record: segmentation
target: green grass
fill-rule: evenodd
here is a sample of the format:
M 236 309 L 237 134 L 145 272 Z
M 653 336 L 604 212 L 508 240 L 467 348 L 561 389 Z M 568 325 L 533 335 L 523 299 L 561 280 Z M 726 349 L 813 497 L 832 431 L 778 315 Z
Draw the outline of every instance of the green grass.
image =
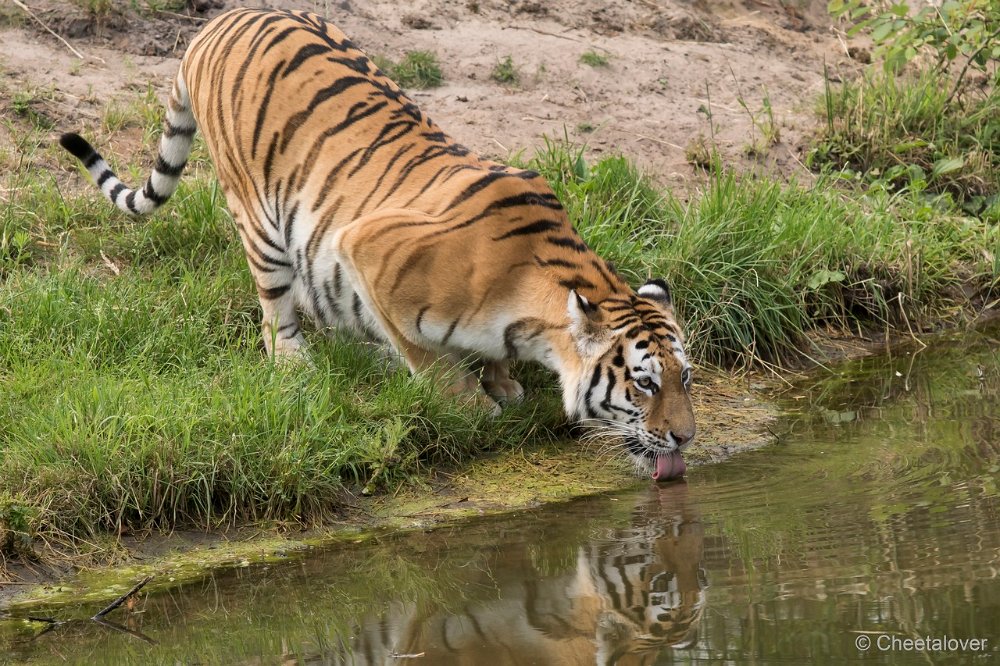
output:
M 54 94 L 53 90 L 45 90 L 33 89 L 31 90 L 18 90 L 13 93 L 11 101 L 11 108 L 14 114 L 30 123 L 34 129 L 49 130 L 55 125 L 45 112 L 45 102 L 52 99 Z
M 581 63 L 595 68 L 602 67 L 607 67 L 609 64 L 609 59 L 607 56 L 592 50 L 588 50 L 581 55 L 579 59 Z
M 186 6 L 186 0 L 73 0 L 73 4 L 88 12 L 95 19 L 106 19 L 113 13 L 130 10 L 142 13 L 159 12 L 181 12 Z
M 437 57 L 434 53 L 426 51 L 412 51 L 406 53 L 398 63 L 381 56 L 377 56 L 373 58 L 376 65 L 402 88 L 419 89 L 425 89 L 440 86 L 443 82 L 443 75 Z
M 144 130 L 143 140 L 144 146 L 154 143 L 158 138 L 164 115 L 164 106 L 153 86 L 147 86 L 145 93 L 140 96 L 133 96 L 123 99 L 116 99 L 108 102 L 102 115 L 102 134 L 108 135 L 118 132 L 130 127 L 140 127 Z
M 520 74 L 513 62 L 512 57 L 508 55 L 504 59 L 498 60 L 491 72 L 490 78 L 499 83 L 506 85 L 517 85 L 520 80 Z
M 112 9 L 113 5 L 113 0 L 74 0 L 74 4 L 84 9 L 94 17 L 102 18 L 108 15 Z
M 941 76 L 926 72 L 897 77 L 882 73 L 870 74 L 837 86 L 829 84 L 822 100 L 823 127 L 809 158 L 810 164 L 848 170 L 871 182 L 947 194 L 968 211 L 995 219 L 1000 216 L 997 198 L 1000 188 L 1000 96 L 995 90 L 972 92 L 963 106 L 948 102 L 949 86 L 942 84 Z

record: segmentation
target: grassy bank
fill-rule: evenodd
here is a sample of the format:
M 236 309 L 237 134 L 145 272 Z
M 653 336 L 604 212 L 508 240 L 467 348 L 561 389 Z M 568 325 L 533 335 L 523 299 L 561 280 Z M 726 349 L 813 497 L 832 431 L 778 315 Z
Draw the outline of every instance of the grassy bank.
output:
M 75 546 L 129 530 L 190 524 L 212 525 L 252 520 L 319 521 L 341 507 L 347 490 L 391 488 L 426 468 L 549 437 L 560 422 L 558 396 L 549 375 L 529 368 L 521 371 L 533 399 L 493 420 L 439 396 L 429 382 L 412 378 L 361 343 L 309 332 L 315 366 L 274 366 L 265 360 L 259 340 L 258 306 L 235 232 L 224 210 L 203 151 L 198 150 L 181 189 L 169 205 L 150 220 L 134 222 L 117 213 L 90 188 L 80 188 L 76 164 L 60 152 L 26 100 L 14 123 L 18 146 L 2 156 L 5 171 L 0 219 L 0 385 L 0 546 L 7 554 L 29 550 L 32 539 Z M 731 367 L 799 358 L 808 330 L 828 326 L 883 331 L 893 327 L 934 327 L 995 299 L 1000 238 L 996 227 L 909 192 L 846 193 L 823 180 L 809 189 L 767 180 L 742 180 L 718 168 L 688 202 L 662 191 L 621 157 L 586 164 L 580 148 L 553 143 L 527 161 L 548 177 L 588 242 L 635 282 L 657 274 L 670 280 L 697 362 Z M 156 119 L 140 99 L 125 132 L 146 136 Z M 149 165 L 140 158 L 117 167 L 131 181 L 139 180 Z

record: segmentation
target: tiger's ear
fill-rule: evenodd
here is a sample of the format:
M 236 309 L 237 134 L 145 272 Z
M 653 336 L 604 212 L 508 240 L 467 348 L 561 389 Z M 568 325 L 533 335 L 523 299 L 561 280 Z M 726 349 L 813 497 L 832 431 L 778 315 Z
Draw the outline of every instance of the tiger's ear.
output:
M 645 284 L 638 289 L 637 294 L 642 297 L 649 298 L 658 301 L 665 307 L 670 307 L 672 303 L 671 293 L 668 284 L 662 279 L 657 278 L 648 280 Z
M 588 355 L 595 353 L 594 347 L 601 345 L 605 338 L 607 330 L 604 321 L 603 315 L 597 306 L 574 290 L 569 290 L 567 302 L 567 312 L 569 319 L 569 331 L 581 354 Z

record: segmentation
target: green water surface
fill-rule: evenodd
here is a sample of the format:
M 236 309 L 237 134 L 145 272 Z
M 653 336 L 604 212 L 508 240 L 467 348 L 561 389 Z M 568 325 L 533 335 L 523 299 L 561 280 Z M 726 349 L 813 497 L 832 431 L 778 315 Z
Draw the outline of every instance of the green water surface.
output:
M 915 347 L 846 364 L 792 389 L 784 397 L 794 414 L 782 423 L 780 443 L 718 465 L 690 469 L 685 482 L 656 486 L 645 481 L 626 491 L 425 532 L 390 534 L 268 565 L 217 572 L 196 583 L 147 596 L 134 614 L 110 614 L 114 627 L 81 620 L 50 628 L 38 623 L 8 622 L 0 647 L 11 662 L 154 663 L 487 664 L 844 663 L 1000 663 L 1000 329 L 995 327 L 941 340 L 919 353 Z M 92 606 L 37 610 L 65 619 L 89 617 Z

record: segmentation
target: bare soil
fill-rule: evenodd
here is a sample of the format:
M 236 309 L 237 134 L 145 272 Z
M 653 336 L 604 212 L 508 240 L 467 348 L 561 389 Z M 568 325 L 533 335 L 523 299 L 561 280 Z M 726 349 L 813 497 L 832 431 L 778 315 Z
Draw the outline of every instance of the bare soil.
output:
M 824 62 L 836 78 L 857 68 L 824 12 L 825 3 L 782 0 L 556 0 L 540 2 L 532 0 L 414 0 L 405 4 L 383 0 L 272 1 L 269 6 L 308 9 L 328 17 L 369 54 L 397 59 L 411 49 L 436 52 L 446 78 L 442 87 L 410 93 L 425 111 L 455 138 L 484 156 L 501 159 L 542 146 L 546 136 L 586 143 L 590 158 L 622 153 L 679 194 L 702 182 L 700 170 L 690 162 L 700 147 L 714 144 L 727 164 L 808 180 L 802 161 L 805 143 L 818 122 L 814 108 L 823 89 Z M 111 99 L 131 100 L 150 86 L 164 99 L 188 41 L 209 18 L 240 4 L 227 0 L 189 0 L 168 11 L 147 9 L 147 3 L 111 0 L 98 15 L 84 8 L 100 2 L 41 0 L 29 3 L 38 21 L 5 4 L 0 10 L 0 120 L 0 151 L 16 154 L 18 122 L 12 99 L 27 92 L 32 112 L 45 117 L 55 141 L 60 132 L 85 128 L 107 154 L 151 153 L 134 131 L 111 135 L 98 124 Z M 374 525 L 436 522 L 469 512 L 502 510 L 614 487 L 626 477 L 592 476 L 599 460 L 587 466 L 576 451 L 539 452 L 532 461 L 486 460 L 479 476 L 443 476 L 427 482 L 434 493 L 415 493 L 410 500 L 382 505 L 361 499 L 355 523 Z M 699 443 L 689 455 L 692 462 L 707 462 L 768 443 L 776 411 L 763 396 L 759 378 L 701 377 L 696 393 Z M 509 479 L 513 473 L 527 494 L 501 501 L 482 478 Z M 519 73 L 519 83 L 502 85 L 489 76 L 498 61 L 510 55 Z M 23 568 L 8 572 L 37 582 L 58 578 L 63 569 Z M 82 186 L 77 171 L 52 163 L 55 178 L 69 189 Z M 588 66 L 579 59 L 588 50 L 607 56 L 607 66 Z M 0 585 L 0 604 L 21 587 Z M 67 41 L 61 43 L 43 24 Z
M 386 0 L 274 0 L 268 6 L 314 10 L 334 22 L 367 53 L 397 59 L 410 50 L 434 51 L 443 65 L 444 86 L 411 94 L 448 133 L 485 157 L 500 158 L 541 145 L 544 136 L 569 138 L 588 145 L 591 156 L 622 153 L 671 186 L 690 184 L 696 172 L 686 153 L 699 153 L 698 145 L 715 145 L 727 163 L 809 177 L 801 162 L 803 142 L 816 125 L 815 104 L 823 88 L 824 61 L 833 73 L 857 68 L 825 13 L 824 4 L 783 0 L 554 0 L 539 2 L 532 0 L 415 0 L 403 4 Z M 188 41 L 209 18 L 240 4 L 229 0 L 189 0 L 174 12 L 131 8 L 154 3 L 108 0 L 98 15 L 84 8 L 102 2 L 41 0 L 30 3 L 39 22 L 17 10 L 0 12 L 0 60 L 6 93 L 28 88 L 50 92 L 45 111 L 60 132 L 98 118 L 109 98 L 128 96 L 151 85 L 164 97 Z M 489 76 L 498 61 L 510 55 L 520 77 L 517 84 L 500 85 Z M 588 50 L 607 57 L 607 66 L 588 66 L 579 59 Z M 83 58 L 43 29 L 39 21 L 64 38 Z M 769 102 L 774 120 L 764 110 Z

